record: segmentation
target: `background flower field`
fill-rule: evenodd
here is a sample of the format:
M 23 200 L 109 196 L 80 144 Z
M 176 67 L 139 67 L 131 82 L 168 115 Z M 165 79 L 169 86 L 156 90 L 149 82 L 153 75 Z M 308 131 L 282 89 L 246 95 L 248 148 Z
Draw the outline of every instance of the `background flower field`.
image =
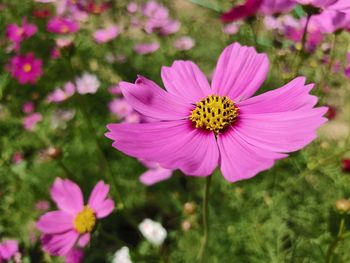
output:
M 27 0 L 4 0 L 0 4 L 0 241 L 13 238 L 19 242 L 19 250 L 13 262 L 64 262 L 63 258 L 50 255 L 42 250 L 39 232 L 35 224 L 43 213 L 56 208 L 50 197 L 50 188 L 57 177 L 70 179 L 79 185 L 87 199 L 95 185 L 101 180 L 110 185 L 109 197 L 116 203 L 113 213 L 99 221 L 89 244 L 84 250 L 84 262 L 112 262 L 114 253 L 126 245 L 129 249 L 132 262 L 195 262 L 203 232 L 202 221 L 202 207 L 205 178 L 186 176 L 176 169 L 170 179 L 148 186 L 140 181 L 139 176 L 149 169 L 143 163 L 112 148 L 112 142 L 104 136 L 107 124 L 119 122 L 138 122 L 140 117 L 125 103 L 118 87 L 120 81 L 134 82 L 139 73 L 162 86 L 160 71 L 162 66 L 170 66 L 174 60 L 191 60 L 196 62 L 210 79 L 219 54 L 228 45 L 234 42 L 255 47 L 258 52 L 266 53 L 270 61 L 269 75 L 259 93 L 281 87 L 296 76 L 305 76 L 308 83 L 316 83 L 312 93 L 320 98 L 318 104 L 330 106 L 327 115 L 329 121 L 318 130 L 318 139 L 302 150 L 291 154 L 289 158 L 277 161 L 275 166 L 251 179 L 232 183 L 227 182 L 218 169 L 213 174 L 209 205 L 209 239 L 205 254 L 205 262 L 324 262 L 328 249 L 338 234 L 341 218 L 345 219 L 345 229 L 350 230 L 350 216 L 339 212 L 339 199 L 350 199 L 350 152 L 350 91 L 347 54 L 350 50 L 350 38 L 347 30 L 324 34 L 324 38 L 309 50 L 283 32 L 264 16 L 259 14 L 256 20 L 224 25 L 220 18 L 220 13 L 231 8 L 234 1 L 195 0 L 157 1 L 169 11 L 166 25 L 148 24 L 150 19 L 141 10 L 147 1 L 111 1 L 104 10 L 102 1 L 85 1 L 100 6 L 74 13 L 79 29 L 62 35 L 49 29 L 48 22 L 57 12 L 55 3 L 43 3 Z M 19 55 L 33 53 L 35 58 L 42 60 L 42 71 L 35 80 L 23 84 L 13 73 L 10 60 Z M 147 218 L 160 222 L 167 232 L 164 242 L 158 246 L 149 242 L 140 231 L 138 225 Z M 15 41 L 9 39 L 8 24 L 28 23 L 36 25 L 38 31 L 26 39 Z M 350 262 L 349 240 L 344 238 L 334 252 L 333 262 Z M 297 21 L 305 14 L 299 6 L 289 12 Z M 99 29 L 109 29 L 98 33 Z

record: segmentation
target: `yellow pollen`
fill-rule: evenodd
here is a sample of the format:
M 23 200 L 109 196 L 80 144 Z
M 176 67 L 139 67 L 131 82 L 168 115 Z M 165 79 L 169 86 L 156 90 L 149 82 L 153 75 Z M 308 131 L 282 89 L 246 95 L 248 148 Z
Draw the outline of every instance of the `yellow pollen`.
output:
M 96 223 L 96 219 L 95 214 L 93 210 L 87 206 L 84 206 L 83 210 L 77 214 L 75 218 L 74 219 L 73 226 L 74 224 L 74 229 L 81 234 L 87 233 L 92 231 Z
M 198 102 L 195 109 L 191 111 L 190 120 L 195 124 L 196 128 L 200 128 L 212 131 L 217 135 L 220 131 L 224 129 L 230 125 L 235 121 L 237 117 L 239 112 L 239 108 L 235 106 L 234 102 L 226 96 L 210 95 Z
M 64 25 L 62 25 L 60 29 L 61 34 L 62 33 L 66 33 L 70 31 L 69 30 L 68 26 Z
M 23 65 L 23 71 L 27 73 L 31 71 L 32 69 L 32 68 L 31 64 L 27 63 Z

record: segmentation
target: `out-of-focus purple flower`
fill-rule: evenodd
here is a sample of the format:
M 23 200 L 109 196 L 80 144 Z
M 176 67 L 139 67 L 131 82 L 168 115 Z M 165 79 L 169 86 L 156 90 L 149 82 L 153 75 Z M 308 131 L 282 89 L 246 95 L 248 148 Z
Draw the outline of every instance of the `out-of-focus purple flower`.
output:
M 72 249 L 71 249 L 65 257 L 65 263 L 79 263 L 83 262 L 84 253 L 83 253 L 82 249 L 74 248 Z
M 24 55 L 19 55 L 12 58 L 7 66 L 7 70 L 11 73 L 12 77 L 16 78 L 20 84 L 35 84 L 42 74 L 42 60 L 40 59 L 36 59 L 33 53 L 28 53 Z
M 24 129 L 29 130 L 27 131 L 32 131 L 34 130 L 37 123 L 41 121 L 43 117 L 42 116 L 40 113 L 36 112 L 31 114 L 30 114 L 24 117 L 23 121 L 23 125 Z
M 173 170 L 163 168 L 157 163 L 153 162 L 149 162 L 141 160 L 142 163 L 149 169 L 145 172 L 139 177 L 140 182 L 146 185 L 152 185 L 157 183 L 168 179 L 172 176 Z
M 115 115 L 119 118 L 122 119 L 126 117 L 133 112 L 133 108 L 131 107 L 129 103 L 127 103 L 125 99 L 118 98 L 111 101 L 108 106 L 109 106 L 109 111 Z
M 125 117 L 124 122 L 129 123 L 140 123 L 142 119 L 141 115 L 138 112 L 134 111 L 133 112 L 129 114 L 129 115 Z
M 138 8 L 138 4 L 137 3 L 132 1 L 133 2 L 131 2 L 127 5 L 127 9 L 129 13 L 133 14 L 137 12 L 139 7 Z
M 34 24 L 28 23 L 26 19 L 23 19 L 22 24 L 22 25 L 13 24 L 9 24 L 7 27 L 6 31 L 6 35 L 8 39 L 17 45 L 22 41 L 29 38 L 34 35 L 37 31 L 37 26 Z
M 79 29 L 79 24 L 76 22 L 70 19 L 62 17 L 54 17 L 48 22 L 47 29 L 48 31 L 52 33 L 59 34 L 65 34 L 74 33 L 78 31 Z
M 232 22 L 227 24 L 223 26 L 223 29 L 222 29 L 225 34 L 230 35 L 234 35 L 239 31 L 241 24 L 239 21 L 235 21 L 237 22 Z
M 153 53 L 158 50 L 160 46 L 159 43 L 155 42 L 151 42 L 153 43 L 142 43 L 135 45 L 134 50 L 136 52 L 139 54 L 143 55 Z
M 174 42 L 174 46 L 177 50 L 186 51 L 192 49 L 195 45 L 195 40 L 188 36 L 184 36 L 179 38 Z
M 86 73 L 85 72 L 82 76 L 76 79 L 76 89 L 79 94 L 88 94 L 88 93 L 92 94 L 96 93 L 100 86 L 100 82 L 96 76 L 92 74 Z
M 18 242 L 15 240 L 7 240 L 0 243 L 0 262 L 4 261 L 2 260 L 7 261 L 11 259 L 11 258 L 15 256 L 15 255 L 18 251 Z
M 121 31 L 119 27 L 115 25 L 111 25 L 106 28 L 95 31 L 93 35 L 96 42 L 99 43 L 105 43 L 110 41 L 117 37 L 120 33 Z
M 80 2 L 78 6 L 84 11 L 91 14 L 98 15 L 103 13 L 108 10 L 111 6 L 110 2 L 96 3 L 96 1 L 94 0 L 89 0 L 84 2 L 86 3 L 84 4 Z
M 60 49 L 56 46 L 52 48 L 50 56 L 52 59 L 58 59 L 60 56 Z
M 15 152 L 12 156 L 12 159 L 11 159 L 14 164 L 18 164 L 22 162 L 23 160 L 23 154 L 19 151 Z
M 263 0 L 246 0 L 246 1 L 243 5 L 235 6 L 227 12 L 226 12 L 221 16 L 221 20 L 224 22 L 230 22 L 240 20 L 246 18 L 248 18 L 256 14 L 258 11 L 263 2 Z
M 33 102 L 29 101 L 27 102 L 25 102 L 22 107 L 22 110 L 23 112 L 29 114 L 27 113 L 31 113 L 35 110 L 35 106 Z
M 46 200 L 38 200 L 40 201 L 36 202 L 35 207 L 35 209 L 41 212 L 45 212 L 50 209 L 50 203 Z
M 293 0 L 263 0 L 263 1 L 259 9 L 259 13 L 266 15 L 271 15 L 281 13 L 286 13 L 292 10 L 295 6 L 295 1 Z
M 50 102 L 59 103 L 64 101 L 67 99 L 72 96 L 75 92 L 75 87 L 73 83 L 71 82 L 69 82 L 64 85 L 63 89 L 57 88 L 51 93 L 49 94 L 47 98 L 47 102 L 52 103 Z

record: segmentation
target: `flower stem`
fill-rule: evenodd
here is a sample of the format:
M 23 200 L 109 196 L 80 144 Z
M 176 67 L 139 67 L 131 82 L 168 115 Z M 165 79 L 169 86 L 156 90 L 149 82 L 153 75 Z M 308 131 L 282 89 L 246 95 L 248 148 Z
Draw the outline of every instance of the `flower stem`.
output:
M 343 235 L 344 228 L 345 222 L 345 218 L 343 217 L 342 216 L 339 228 L 339 231 L 337 236 L 329 246 L 327 251 L 326 258 L 326 263 L 331 263 L 333 259 L 334 252 L 338 245 L 340 241 L 344 239 L 346 237 L 344 236 Z
M 204 232 L 201 241 L 201 246 L 197 257 L 197 261 L 199 262 L 203 262 L 203 259 L 205 254 L 205 250 L 207 245 L 208 239 L 209 230 L 208 217 L 209 213 L 208 209 L 209 203 L 209 196 L 211 180 L 212 175 L 211 175 L 206 178 L 206 182 L 203 199 L 203 209 L 202 216 Z

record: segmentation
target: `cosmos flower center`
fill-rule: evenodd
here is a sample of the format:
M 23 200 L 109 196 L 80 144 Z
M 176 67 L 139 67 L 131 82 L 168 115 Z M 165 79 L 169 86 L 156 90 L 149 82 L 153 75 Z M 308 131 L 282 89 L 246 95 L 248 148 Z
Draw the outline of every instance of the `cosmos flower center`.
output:
M 239 108 L 235 106 L 235 103 L 231 99 L 226 96 L 210 95 L 198 102 L 195 109 L 191 111 L 190 119 L 196 126 L 196 128 L 200 128 L 212 131 L 217 135 L 221 131 L 230 125 L 235 121 L 238 116 L 239 112 Z
M 16 32 L 17 37 L 18 36 L 21 36 L 24 32 L 25 31 L 21 28 L 18 28 Z
M 68 26 L 64 25 L 63 24 L 60 28 L 61 33 L 68 33 L 69 29 Z
M 23 71 L 27 73 L 31 71 L 32 69 L 32 68 L 31 64 L 27 63 L 23 65 Z
M 74 220 L 74 229 L 81 234 L 87 233 L 92 231 L 96 223 L 96 219 L 95 214 L 93 210 L 87 206 L 84 206 L 83 210 L 77 214 Z

